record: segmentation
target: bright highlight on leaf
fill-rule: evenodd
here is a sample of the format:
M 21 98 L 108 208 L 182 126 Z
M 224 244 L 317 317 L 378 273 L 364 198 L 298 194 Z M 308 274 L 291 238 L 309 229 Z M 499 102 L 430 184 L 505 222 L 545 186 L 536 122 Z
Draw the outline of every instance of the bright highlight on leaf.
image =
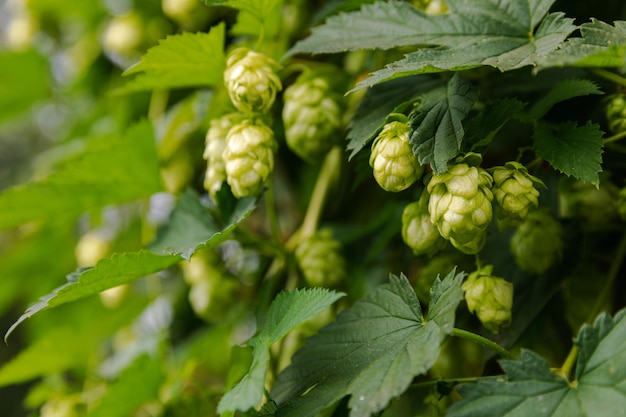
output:
M 305 417 L 314 416 L 322 409 L 349 395 L 350 417 L 367 417 L 385 408 L 391 399 L 405 391 L 414 377 L 428 371 L 438 357 L 441 343 L 451 331 L 454 324 L 456 306 L 464 296 L 460 286 L 465 275 L 454 270 L 442 280 L 437 279 L 432 287 L 428 315 L 424 317 L 418 300 L 406 277 L 391 275 L 389 283 L 379 287 L 364 299 L 360 300 L 350 309 L 340 313 L 336 321 L 321 330 L 319 334 L 309 339 L 304 347 L 294 355 L 291 365 L 280 374 L 271 392 L 271 397 L 280 406 L 277 414 L 283 417 Z
M 272 303 L 267 316 L 267 320 L 259 334 L 250 340 L 247 344 L 254 348 L 253 361 L 249 371 L 239 383 L 223 396 L 217 409 L 219 413 L 232 412 L 236 410 L 245 411 L 260 404 L 264 391 L 266 375 L 270 359 L 269 350 L 273 343 L 279 340 L 296 327 L 315 316 L 346 294 L 331 291 L 323 288 L 312 288 L 280 293 Z
M 579 350 L 575 381 L 569 382 L 552 372 L 545 360 L 532 351 L 524 350 L 519 360 L 501 360 L 500 364 L 506 374 L 502 377 L 481 378 L 477 383 L 464 385 L 458 388 L 463 400 L 453 405 L 448 412 L 447 417 L 504 417 L 541 415 L 549 417 L 564 416 L 586 416 L 609 417 L 623 414 L 626 409 L 626 316 L 626 310 L 622 310 L 612 318 L 606 314 L 599 315 L 592 327 L 587 325 L 582 328 L 575 342 Z

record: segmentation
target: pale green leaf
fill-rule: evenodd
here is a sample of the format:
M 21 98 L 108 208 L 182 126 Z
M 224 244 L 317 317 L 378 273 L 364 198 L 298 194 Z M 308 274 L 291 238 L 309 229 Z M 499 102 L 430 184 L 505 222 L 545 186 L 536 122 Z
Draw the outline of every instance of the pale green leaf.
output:
M 569 80 L 565 80 L 555 83 L 548 93 L 536 102 L 529 110 L 530 115 L 532 118 L 539 119 L 545 115 L 550 110 L 554 104 L 573 98 L 593 94 L 600 94 L 602 93 L 596 84 L 589 80 L 583 79 L 571 79 Z
M 168 222 L 158 231 L 156 239 L 148 248 L 156 253 L 181 255 L 185 259 L 189 259 L 199 246 L 214 246 L 225 241 L 233 230 L 254 211 L 257 205 L 257 197 L 248 197 L 238 200 L 226 217 L 226 223 L 222 224 L 216 221 L 202 204 L 197 194 L 191 190 L 187 190 L 180 196 L 176 207 L 171 214 Z
M 359 88 L 372 85 L 401 76 L 449 70 L 460 70 L 486 65 L 506 71 L 530 65 L 535 65 L 556 49 L 575 28 L 571 19 L 565 18 L 562 13 L 547 14 L 554 0 L 523 0 L 512 2 L 507 1 L 475 0 L 470 2 L 461 0 L 448 0 L 449 14 L 428 16 L 407 2 L 393 1 L 365 5 L 361 10 L 331 17 L 322 25 L 313 29 L 311 36 L 299 42 L 288 53 L 329 53 L 360 49 L 379 48 L 385 49 L 400 46 L 416 45 L 424 48 L 407 54 L 405 59 L 392 63 L 384 69 L 374 72 L 372 77 L 361 83 Z
M 279 340 L 296 327 L 311 319 L 345 294 L 339 293 L 322 288 L 309 288 L 279 293 L 270 306 L 266 321 L 260 333 L 248 342 L 253 348 L 253 360 L 249 371 L 238 384 L 225 394 L 217 407 L 220 414 L 237 410 L 245 411 L 260 404 L 264 391 L 266 375 L 270 360 L 269 351 L 272 344 Z
M 447 170 L 447 162 L 459 153 L 465 132 L 462 123 L 478 97 L 478 91 L 456 73 L 445 87 L 430 91 L 423 96 L 423 100 L 411 117 L 411 126 L 413 130 L 410 137 L 410 142 L 414 153 L 418 155 L 420 165 L 430 164 L 434 172 L 440 174 Z
M 159 171 L 159 165 L 152 128 L 146 121 L 132 127 L 123 135 L 98 138 L 92 140 L 83 154 L 43 180 L 4 190 L 0 195 L 0 229 L 16 226 L 33 220 L 50 219 L 66 216 L 79 215 L 87 210 L 147 197 L 162 189 Z
M 626 64 L 626 21 L 615 21 L 613 26 L 593 18 L 590 22 L 585 23 L 580 26 L 581 37 L 570 37 L 565 44 L 546 59 L 539 63 L 539 68 L 558 66 L 597 67 L 621 67 Z
M 612 318 L 606 314 L 599 315 L 593 326 L 583 326 L 576 341 L 580 353 L 578 358 L 575 381 L 569 382 L 552 372 L 545 360 L 535 353 L 524 349 L 519 360 L 501 360 L 500 364 L 505 372 L 505 376 L 482 378 L 475 384 L 468 384 L 457 388 L 463 399 L 452 406 L 448 412 L 447 417 L 497 417 L 532 416 L 562 417 L 569 416 L 592 417 L 611 417 L 623 414 L 626 409 L 626 316 L 626 310 L 622 310 Z
M 225 62 L 224 50 L 225 28 L 224 23 L 211 28 L 209 33 L 198 32 L 194 34 L 186 32 L 178 35 L 171 35 L 152 48 L 142 57 L 140 62 L 127 70 L 124 75 L 139 74 L 118 91 L 125 92 L 130 92 L 155 89 L 167 89 L 187 87 L 199 87 L 220 85 L 223 81 L 223 73 Z
M 598 174 L 602 169 L 602 137 L 603 133 L 596 124 L 589 123 L 583 126 L 578 126 L 573 122 L 567 122 L 556 125 L 539 124 L 535 127 L 534 136 L 534 145 L 539 156 L 550 163 L 554 168 L 567 175 L 585 181 L 597 184 L 599 180 Z
M 139 407 L 151 400 L 158 399 L 159 394 L 159 390 L 164 380 L 161 361 L 159 357 L 152 357 L 145 354 L 136 358 L 128 368 L 123 371 L 115 381 L 108 386 L 105 393 L 94 408 L 87 413 L 87 417 L 124 417 L 132 415 L 136 412 Z
M 376 86 L 369 90 L 351 121 L 348 136 L 349 142 L 347 148 L 351 152 L 348 158 L 352 158 L 371 141 L 384 124 L 388 115 L 394 112 L 398 112 L 406 109 L 410 110 L 412 103 L 418 99 L 421 94 L 441 84 L 440 80 L 428 77 L 413 76 L 395 80 L 380 86 Z
M 107 289 L 124 284 L 174 265 L 181 259 L 177 256 L 162 256 L 146 251 L 140 251 L 131 253 L 117 253 L 106 259 L 101 260 L 92 268 L 79 270 L 68 276 L 68 283 L 57 288 L 51 293 L 44 296 L 36 303 L 30 306 L 10 328 L 5 335 L 5 341 L 17 326 L 25 320 L 42 311 L 96 294 Z
M 454 321 L 454 311 L 464 296 L 460 287 L 464 275 L 453 270 L 445 279 L 436 281 L 433 287 L 428 316 L 424 317 L 418 300 L 406 277 L 390 276 L 390 282 L 379 287 L 351 308 L 340 313 L 336 321 L 321 330 L 319 334 L 309 339 L 303 348 L 294 355 L 291 365 L 280 373 L 271 393 L 271 397 L 279 406 L 278 417 L 305 417 L 314 416 L 320 411 L 347 395 L 351 395 L 348 405 L 351 417 L 365 417 L 384 409 L 392 398 L 401 394 L 407 389 L 414 377 L 427 371 L 438 357 L 441 343 L 452 328 Z

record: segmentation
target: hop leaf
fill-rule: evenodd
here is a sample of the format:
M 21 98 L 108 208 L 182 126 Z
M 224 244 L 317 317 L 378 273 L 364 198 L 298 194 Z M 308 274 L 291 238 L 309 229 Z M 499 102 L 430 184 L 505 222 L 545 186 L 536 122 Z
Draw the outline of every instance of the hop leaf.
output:
M 472 165 L 478 164 L 483 159 L 477 154 L 471 153 L 456 159 L 456 163 L 450 166 L 449 171 L 443 174 L 434 174 L 428 184 L 427 189 L 430 194 L 429 209 L 431 220 L 437 227 L 442 237 L 448 240 L 458 249 L 467 254 L 475 254 L 481 250 L 485 242 L 485 232 L 492 219 L 492 208 L 491 203 L 493 196 L 490 188 L 493 180 L 490 174 L 483 169 Z
M 227 181 L 230 186 L 235 197 L 239 198 L 259 194 L 265 182 L 273 170 L 274 166 L 274 152 L 277 146 L 274 136 L 273 131 L 259 120 L 246 119 L 231 128 L 226 137 L 226 147 L 223 153 Z
M 205 149 L 202 157 L 207 161 L 207 166 L 204 183 L 204 188 L 214 197 L 221 187 L 222 183 L 226 180 L 226 172 L 223 157 L 223 153 L 226 147 L 226 139 L 228 132 L 237 122 L 241 120 L 241 116 L 237 113 L 231 113 L 211 121 L 205 140 Z
M 465 292 L 465 298 L 469 311 L 476 314 L 479 319 L 486 328 L 496 334 L 511 323 L 511 311 L 513 303 L 513 285 L 509 282 L 499 277 L 492 276 L 493 265 L 488 265 L 470 274 L 462 287 Z
M 545 187 L 545 184 L 539 179 L 529 174 L 527 169 L 522 164 L 512 161 L 506 163 L 505 166 L 493 168 L 491 172 L 494 180 L 493 191 L 494 196 L 497 203 L 496 210 L 496 216 L 500 219 L 522 220 L 527 216 L 528 212 L 534 205 L 535 209 L 538 205 L 539 192 L 534 186 L 539 185 Z
M 282 84 L 275 71 L 280 67 L 276 62 L 264 55 L 246 48 L 236 48 L 228 57 L 224 74 L 224 81 L 233 104 L 238 110 L 248 113 L 259 112 L 263 113 L 268 111 L 274 103 L 277 94 L 282 88 Z
M 398 115 L 399 121 L 392 121 L 386 124 L 373 143 L 369 163 L 373 170 L 374 177 L 378 183 L 384 190 L 392 192 L 399 192 L 409 187 L 422 175 L 424 168 L 419 164 L 417 156 L 413 152 L 409 140 L 410 127 L 405 116 Z
M 326 230 L 318 233 L 301 242 L 295 250 L 295 257 L 308 285 L 318 287 L 334 287 L 345 281 L 347 275 L 346 270 L 345 261 L 341 254 L 341 246 L 339 242 L 332 237 L 330 231 Z
M 525 221 L 518 226 L 511 240 L 511 250 L 518 265 L 522 270 L 532 273 L 539 274 L 550 268 L 561 254 L 563 244 L 562 239 L 562 233 L 560 224 L 547 213 L 543 211 L 534 211 L 529 213 Z
M 303 159 L 309 161 L 314 161 L 326 154 L 333 145 L 337 143 L 339 138 L 338 134 L 341 128 L 341 115 L 340 98 L 338 94 L 333 92 L 327 80 L 321 77 L 305 73 L 300 76 L 296 82 L 285 90 L 284 97 L 284 105 L 282 115 L 285 128 L 285 136 L 288 147 Z

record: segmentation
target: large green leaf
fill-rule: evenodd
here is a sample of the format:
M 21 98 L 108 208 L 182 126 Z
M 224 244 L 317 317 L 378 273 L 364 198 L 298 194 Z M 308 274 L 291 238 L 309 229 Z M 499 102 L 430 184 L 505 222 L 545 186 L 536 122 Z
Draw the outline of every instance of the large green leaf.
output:
M 127 92 L 156 89 L 166 89 L 188 87 L 215 86 L 223 83 L 223 71 L 225 63 L 224 49 L 225 29 L 224 24 L 219 24 L 211 29 L 209 33 L 200 32 L 193 34 L 185 32 L 179 35 L 172 35 L 163 40 L 156 46 L 148 50 L 139 63 L 128 69 L 123 75 L 139 74 L 125 85 L 120 91 Z
M 247 343 L 254 348 L 253 359 L 249 371 L 238 384 L 225 394 L 218 406 L 218 413 L 232 412 L 236 410 L 245 411 L 260 404 L 263 396 L 267 371 L 270 359 L 269 350 L 272 344 L 279 340 L 297 326 L 314 317 L 344 295 L 336 292 L 321 288 L 313 288 L 280 293 L 272 303 L 269 310 L 266 323 L 260 333 Z
M 527 350 L 523 350 L 519 360 L 501 360 L 500 364 L 505 372 L 504 376 L 482 378 L 475 384 L 469 384 L 458 387 L 463 399 L 452 406 L 446 416 L 451 417 L 485 417 L 542 416 L 612 417 L 623 414 L 626 409 L 626 330 L 626 310 L 622 310 L 612 318 L 608 314 L 603 314 L 597 318 L 593 326 L 584 325 L 575 342 L 579 350 L 575 381 L 569 382 L 552 372 L 545 360 L 535 353 Z
M 321 410 L 332 405 L 347 395 L 351 395 L 348 405 L 351 417 L 365 417 L 384 409 L 392 398 L 404 392 L 415 376 L 426 372 L 433 364 L 438 356 L 441 343 L 453 327 L 456 307 L 464 296 L 460 287 L 464 274 L 453 271 L 444 279 L 434 281 L 428 313 L 424 318 L 418 299 L 405 276 L 390 276 L 390 282 L 377 288 L 368 296 L 340 314 L 335 322 L 322 329 L 318 335 L 308 340 L 305 346 L 293 356 L 291 365 L 280 373 L 270 396 L 280 405 L 277 415 L 281 417 L 292 416 L 305 417 L 314 416 Z
M 575 28 L 571 19 L 565 18 L 562 13 L 546 14 L 554 0 L 521 0 L 517 1 L 491 0 L 448 0 L 449 14 L 429 16 L 407 3 L 398 1 L 382 2 L 364 6 L 360 11 L 330 17 L 325 24 L 313 29 L 311 36 L 296 44 L 288 53 L 329 53 L 368 48 L 387 48 L 410 45 L 433 46 L 407 54 L 405 59 L 393 63 L 384 69 L 374 72 L 373 76 L 361 83 L 360 87 L 369 86 L 400 76 L 449 70 L 460 70 L 486 65 L 506 71 L 530 65 L 535 65 L 556 49 Z
M 596 184 L 599 182 L 598 174 L 602 169 L 602 133 L 599 129 L 598 125 L 589 123 L 583 126 L 577 126 L 573 121 L 555 125 L 539 124 L 535 127 L 534 136 L 534 145 L 540 157 L 547 161 L 556 169 L 569 176 Z
M 149 123 L 143 121 L 129 129 L 124 135 L 96 138 L 91 141 L 83 155 L 41 181 L 27 184 L 5 190 L 0 195 L 0 229 L 8 228 L 34 220 L 47 219 L 81 214 L 87 210 L 147 197 L 162 189 L 159 171 L 159 164 L 155 147 L 153 131 Z
M 57 288 L 51 293 L 40 298 L 38 302 L 29 307 L 9 329 L 5 336 L 5 341 L 16 327 L 25 320 L 42 311 L 61 305 L 72 302 L 145 276 L 173 265 L 180 260 L 180 256 L 161 256 L 148 251 L 142 251 L 131 253 L 121 253 L 113 254 L 110 258 L 101 260 L 92 268 L 80 270 L 68 276 L 68 283 Z
M 456 73 L 445 87 L 431 91 L 423 96 L 423 101 L 411 117 L 411 126 L 413 130 L 410 137 L 410 142 L 414 153 L 418 155 L 420 164 L 424 165 L 429 163 L 435 173 L 441 174 L 447 170 L 447 161 L 457 155 L 461 148 L 464 132 L 462 121 L 467 115 L 478 97 L 478 91 Z
M 214 246 L 226 240 L 231 232 L 246 218 L 253 212 L 257 205 L 257 197 L 248 197 L 239 199 L 228 214 L 225 224 L 217 222 L 202 204 L 198 195 L 191 190 L 187 190 L 179 197 L 178 204 L 171 214 L 169 222 L 158 231 L 157 238 L 150 246 L 151 251 L 163 254 L 175 254 L 180 255 L 185 259 L 189 259 L 200 245 Z
M 570 37 L 561 48 L 539 63 L 539 67 L 566 66 L 591 67 L 620 67 L 626 64 L 626 21 L 615 21 L 613 26 L 592 18 L 590 22 L 585 23 L 580 26 L 581 37 Z

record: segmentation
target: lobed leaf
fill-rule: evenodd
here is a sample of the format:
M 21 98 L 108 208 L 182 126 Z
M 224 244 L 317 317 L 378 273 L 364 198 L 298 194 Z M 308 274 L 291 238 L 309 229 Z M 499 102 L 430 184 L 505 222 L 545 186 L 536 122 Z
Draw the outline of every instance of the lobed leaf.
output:
M 594 82 L 584 79 L 571 79 L 569 80 L 565 80 L 555 83 L 548 93 L 540 99 L 529 109 L 529 113 L 532 118 L 539 119 L 541 118 L 552 108 L 554 104 L 573 98 L 593 94 L 602 94 L 602 92 Z
M 0 193 L 0 230 L 35 220 L 51 219 L 66 216 L 79 215 L 87 210 L 147 197 L 161 190 L 159 163 L 155 147 L 153 130 L 148 122 L 141 122 L 119 136 L 96 138 L 89 144 L 87 150 L 77 159 L 41 181 L 10 188 Z
M 580 416 L 609 417 L 622 414 L 626 408 L 626 322 L 626 310 L 622 310 L 612 318 L 606 314 L 599 315 L 593 326 L 583 326 L 576 341 L 579 351 L 576 373 L 576 381 L 570 382 L 552 372 L 544 359 L 531 351 L 523 350 L 519 360 L 500 360 L 505 376 L 481 378 L 477 383 L 460 386 L 458 390 L 463 398 L 449 409 L 447 417 L 505 417 L 538 415 L 545 416 Z
M 279 293 L 270 306 L 266 322 L 260 333 L 247 343 L 253 347 L 253 359 L 249 371 L 237 385 L 224 395 L 217 408 L 220 414 L 237 410 L 245 411 L 260 404 L 264 393 L 266 376 L 270 359 L 270 347 L 294 328 L 314 317 L 344 295 L 343 293 L 339 293 L 322 288 L 311 288 Z
M 440 345 L 453 326 L 455 309 L 463 297 L 460 287 L 464 274 L 453 271 L 445 279 L 437 281 L 433 287 L 433 298 L 429 306 L 428 318 L 424 317 L 418 300 L 406 277 L 391 275 L 389 283 L 379 287 L 367 297 L 355 303 L 353 307 L 340 313 L 336 321 L 321 330 L 319 334 L 308 340 L 304 347 L 293 356 L 291 365 L 281 372 L 271 392 L 271 397 L 279 406 L 277 416 L 294 416 L 303 417 L 314 416 L 322 409 L 337 402 L 346 395 L 351 395 L 348 405 L 351 417 L 369 416 L 383 409 L 391 399 L 405 391 L 415 376 L 426 372 L 434 363 L 439 353 Z
M 456 73 L 445 87 L 433 90 L 425 94 L 422 102 L 411 117 L 411 126 L 413 130 L 409 140 L 414 153 L 418 155 L 420 164 L 424 165 L 429 163 L 435 173 L 440 174 L 447 170 L 447 162 L 459 153 L 465 133 L 461 122 L 467 115 L 478 97 L 478 91 Z
M 149 49 L 147 53 L 143 55 L 140 62 L 125 71 L 123 75 L 139 74 L 118 91 L 124 93 L 147 90 L 191 87 L 214 86 L 223 83 L 223 73 L 225 62 L 224 48 L 225 32 L 225 24 L 219 24 L 206 33 L 200 32 L 193 34 L 187 32 L 177 35 L 171 35 L 160 41 L 158 45 Z
M 603 145 L 602 138 L 603 133 L 596 124 L 589 123 L 583 126 L 578 126 L 573 122 L 568 122 L 553 126 L 539 124 L 535 127 L 534 136 L 534 145 L 539 156 L 550 163 L 553 167 L 568 176 L 572 176 L 578 179 L 596 184 L 600 183 L 598 173 L 602 171 L 602 149 Z

